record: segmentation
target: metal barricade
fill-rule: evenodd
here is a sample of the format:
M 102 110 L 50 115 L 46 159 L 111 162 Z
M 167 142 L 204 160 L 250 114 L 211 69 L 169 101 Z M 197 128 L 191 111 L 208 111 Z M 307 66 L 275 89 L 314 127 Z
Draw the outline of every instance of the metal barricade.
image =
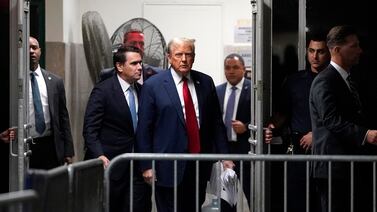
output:
M 38 197 L 37 193 L 33 190 L 23 190 L 21 191 L 17 191 L 8 193 L 0 194 L 0 212 L 17 211 L 19 210 L 17 209 L 23 209 L 23 211 L 32 211 L 32 207 Z
M 102 161 L 99 159 L 93 159 L 69 165 L 68 171 L 69 169 L 70 180 L 72 207 L 70 211 L 75 212 L 98 212 L 103 211 L 104 189 L 104 170 Z
M 68 170 L 67 166 L 62 166 L 47 171 L 43 170 L 32 169 L 28 170 L 28 175 L 26 180 L 27 188 L 31 188 L 37 191 L 39 198 L 35 205 L 33 207 L 33 211 L 44 212 L 44 211 L 65 212 L 69 211 L 69 176 Z
M 99 212 L 103 211 L 104 187 L 104 170 L 102 162 L 100 159 L 92 159 L 94 160 L 83 161 L 67 166 L 61 166 L 47 171 L 32 169 L 28 171 L 27 182 L 26 188 L 34 189 L 38 194 L 39 198 L 33 206 L 32 211 L 44 212 L 48 212 L 52 211 L 57 212 L 77 211 L 84 212 Z
M 279 211 L 287 211 L 287 168 L 290 163 L 305 163 L 306 188 L 306 211 L 309 212 L 309 189 L 309 166 L 312 161 L 322 161 L 328 163 L 329 178 L 328 176 L 329 192 L 329 197 L 328 201 L 330 206 L 331 207 L 331 189 L 333 180 L 332 171 L 332 164 L 342 162 L 349 163 L 350 169 L 350 181 L 351 193 L 354 189 L 354 163 L 370 163 L 373 168 L 370 178 L 373 179 L 372 191 L 373 201 L 371 201 L 372 207 L 374 212 L 376 211 L 376 168 L 377 156 L 352 156 L 330 155 L 249 155 L 221 154 L 159 154 L 137 153 L 125 153 L 113 159 L 108 167 L 105 171 L 105 184 L 106 192 L 105 211 L 108 211 L 109 195 L 109 176 L 112 169 L 118 163 L 123 163 L 129 161 L 133 164 L 133 161 L 144 160 L 151 160 L 153 169 L 155 165 L 155 161 L 160 161 L 169 160 L 174 161 L 174 172 L 175 176 L 174 193 L 174 201 L 176 201 L 176 186 L 177 188 L 176 177 L 177 161 L 196 161 L 197 166 L 200 162 L 207 161 L 211 161 L 215 162 L 221 160 L 227 160 L 240 161 L 241 171 L 240 182 L 242 188 L 242 183 L 246 180 L 250 180 L 250 201 L 248 204 L 250 207 L 250 211 L 257 212 L 261 212 L 265 211 L 265 205 L 254 204 L 254 202 L 264 198 L 265 192 L 260 193 L 256 191 L 257 185 L 265 185 L 269 179 L 263 178 L 259 180 L 253 176 L 257 174 L 254 170 L 255 164 L 259 163 L 263 170 L 266 170 L 268 163 L 273 163 L 277 162 L 283 164 L 284 169 L 280 176 L 283 178 L 284 190 L 282 195 L 283 203 Z M 250 162 L 250 179 L 243 179 L 242 171 L 243 165 Z M 344 204 L 350 204 L 350 211 L 353 211 L 354 203 L 353 204 L 354 199 L 352 194 L 351 198 L 351 202 Z M 132 199 L 132 180 L 130 180 L 130 195 Z M 152 196 L 155 190 L 155 183 L 152 183 Z M 268 204 L 274 204 L 274 200 L 270 200 Z M 239 204 L 244 204 L 242 199 L 239 200 Z M 195 173 L 197 174 L 196 178 L 199 179 L 199 173 Z M 245 207 L 244 209 L 238 211 L 246 211 Z M 331 212 L 331 208 L 329 207 L 329 212 Z M 130 172 L 130 176 L 134 175 Z M 222 211 L 220 207 L 218 211 Z M 197 190 L 198 185 L 195 185 Z

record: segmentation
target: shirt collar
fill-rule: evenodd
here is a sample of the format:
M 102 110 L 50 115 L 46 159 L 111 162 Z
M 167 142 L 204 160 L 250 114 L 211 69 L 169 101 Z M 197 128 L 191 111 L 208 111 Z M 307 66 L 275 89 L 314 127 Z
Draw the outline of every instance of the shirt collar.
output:
M 38 63 L 38 65 L 35 71 L 31 71 L 30 69 L 30 73 L 34 73 L 35 76 L 42 76 L 42 73 L 40 65 Z
M 171 72 L 175 85 L 177 85 L 182 82 L 182 76 L 176 72 L 172 67 L 171 70 L 170 68 Z M 186 78 L 189 80 L 187 81 L 191 81 L 191 76 L 190 71 L 186 76 Z
M 120 84 L 123 92 L 126 92 L 131 85 L 127 82 L 124 80 L 117 74 L 117 77 Z
M 336 69 L 343 79 L 346 81 L 346 80 L 349 75 L 349 73 L 347 71 L 337 64 L 334 62 L 332 61 L 330 62 L 332 66 Z
M 236 87 L 237 87 L 238 90 L 242 90 L 243 85 L 244 81 L 245 78 L 243 77 L 237 85 L 234 86 Z M 227 87 L 229 90 L 232 86 L 233 87 L 233 85 L 231 85 L 228 81 L 227 83 Z

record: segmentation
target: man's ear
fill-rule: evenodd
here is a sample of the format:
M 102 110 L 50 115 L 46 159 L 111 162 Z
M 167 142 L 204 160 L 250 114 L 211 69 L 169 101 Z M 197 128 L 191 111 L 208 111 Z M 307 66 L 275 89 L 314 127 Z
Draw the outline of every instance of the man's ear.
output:
M 123 70 L 122 71 L 123 65 L 123 63 L 117 62 L 116 61 L 115 65 L 117 72 L 122 72 Z

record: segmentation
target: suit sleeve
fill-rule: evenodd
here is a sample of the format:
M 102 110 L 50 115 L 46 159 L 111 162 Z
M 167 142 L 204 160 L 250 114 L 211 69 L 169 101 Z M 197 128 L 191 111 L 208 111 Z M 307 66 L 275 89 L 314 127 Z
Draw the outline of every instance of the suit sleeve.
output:
M 358 145 L 361 145 L 367 132 L 366 128 L 356 124 L 352 122 L 342 115 L 337 105 L 336 98 L 335 89 L 331 86 L 329 81 L 321 80 L 316 81 L 316 84 L 313 84 L 312 98 L 319 120 L 323 120 L 323 126 L 342 140 L 346 141 L 357 142 Z
M 85 141 L 85 145 L 86 149 L 90 152 L 91 157 L 96 158 L 104 154 L 101 144 L 99 136 L 104 114 L 105 102 L 105 94 L 101 88 L 95 87 L 92 91 L 88 101 L 86 110 L 84 118 L 83 134 Z
M 61 133 L 64 143 L 64 157 L 70 157 L 74 156 L 74 152 L 73 141 L 71 131 L 69 114 L 66 105 L 66 98 L 64 84 L 62 79 L 59 79 L 57 84 L 58 89 L 59 101 L 59 112 L 60 132 Z
M 214 133 L 213 137 L 215 138 L 215 145 L 216 149 L 214 150 L 218 153 L 222 153 L 224 154 L 228 153 L 227 139 L 226 130 L 225 126 L 223 122 L 220 104 L 219 101 L 217 94 L 216 89 L 212 80 L 211 81 L 211 98 L 209 102 L 213 103 L 212 104 L 212 109 L 213 115 L 212 113 L 214 124 Z
M 138 114 L 138 128 L 136 134 L 136 143 L 135 148 L 136 152 L 143 153 L 153 153 L 153 145 L 154 127 L 156 116 L 156 108 L 154 99 L 154 95 L 153 88 L 149 84 L 145 83 L 141 90 L 140 100 L 140 104 Z M 153 166 L 150 161 L 140 161 L 140 167 L 142 171 L 149 169 Z

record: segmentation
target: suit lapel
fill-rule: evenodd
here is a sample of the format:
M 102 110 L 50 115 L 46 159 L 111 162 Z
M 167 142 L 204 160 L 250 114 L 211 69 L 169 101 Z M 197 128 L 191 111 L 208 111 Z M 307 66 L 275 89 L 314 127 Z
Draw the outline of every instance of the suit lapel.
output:
M 177 89 L 172 76 L 169 69 L 165 74 L 167 75 L 163 81 L 163 85 L 174 106 L 183 125 L 185 125 L 185 122 L 181 104 L 177 90 Z
M 202 125 L 202 120 L 201 118 L 202 110 L 204 102 L 203 96 L 202 93 L 203 93 L 202 90 L 200 79 L 196 73 L 195 71 L 191 70 L 190 74 L 194 84 L 197 98 L 198 102 L 199 116 L 200 125 Z
M 127 102 L 126 98 L 116 74 L 111 78 L 113 79 L 112 83 L 114 92 L 114 98 L 119 100 L 119 104 L 114 106 L 121 108 L 118 110 L 123 111 L 125 110 L 124 116 L 120 116 L 123 117 L 128 124 L 125 126 L 130 126 L 130 131 L 133 131 L 133 126 L 130 109 Z
M 248 99 L 246 95 L 248 95 L 248 91 L 250 88 L 250 84 L 245 78 L 243 85 L 240 95 L 237 109 L 236 116 L 237 118 L 239 114 L 242 110 L 243 106 L 246 102 L 247 101 L 244 101 Z
M 222 84 L 219 88 L 219 90 L 218 97 L 219 101 L 222 114 L 223 114 L 224 108 L 224 102 L 226 87 L 227 83 Z

